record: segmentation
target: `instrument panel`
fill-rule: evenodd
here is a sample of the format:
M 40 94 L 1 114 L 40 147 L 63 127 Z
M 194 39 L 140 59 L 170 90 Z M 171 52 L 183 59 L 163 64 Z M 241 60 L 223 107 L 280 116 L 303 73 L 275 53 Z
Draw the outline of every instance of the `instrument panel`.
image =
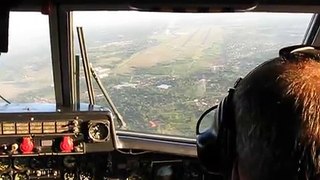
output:
M 31 106 L 22 111 L 19 106 L 10 105 L 7 107 L 0 107 L 0 180 L 31 180 L 35 179 L 48 180 L 56 179 L 69 180 L 103 180 L 128 179 L 132 180 L 145 179 L 188 179 L 200 180 L 211 176 L 203 172 L 196 159 L 177 155 L 175 156 L 159 152 L 144 151 L 135 153 L 130 149 L 115 149 L 115 139 L 119 140 L 115 132 L 113 117 L 112 113 L 107 109 L 95 108 L 91 109 L 79 110 L 74 112 L 58 110 L 48 112 L 42 109 L 38 112 L 36 108 L 44 106 Z M 141 142 L 136 142 L 135 146 L 139 147 Z
M 93 112 L 60 113 L 62 112 L 48 113 L 30 113 L 0 114 L 0 157 L 17 156 L 30 156 L 53 155 L 76 154 L 83 154 L 92 152 L 107 151 L 113 151 L 112 130 L 112 114 L 108 111 L 97 112 L 91 111 Z
M 92 111 L 70 112 L 45 112 L 23 113 L 4 113 L 0 114 L 0 157 L 15 157 L 51 155 L 82 154 L 96 152 L 104 152 L 112 151 L 114 148 L 113 139 L 114 135 L 112 117 L 111 111 Z
M 109 110 L 103 110 L 95 111 L 90 111 L 64 112 L 59 111 L 51 112 L 20 112 L 0 113 L 0 180 L 42 179 L 79 179 L 79 177 L 90 177 L 92 172 L 81 169 L 82 174 L 78 174 L 79 169 L 78 165 L 85 164 L 90 161 L 87 159 L 82 163 L 78 163 L 80 159 L 87 158 L 89 154 L 110 152 L 114 150 L 114 137 L 113 116 Z

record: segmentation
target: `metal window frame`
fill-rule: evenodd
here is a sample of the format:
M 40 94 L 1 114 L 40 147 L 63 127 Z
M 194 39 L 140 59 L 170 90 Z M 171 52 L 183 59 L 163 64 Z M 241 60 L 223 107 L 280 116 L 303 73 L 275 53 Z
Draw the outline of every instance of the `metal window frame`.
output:
M 73 35 L 72 30 L 73 26 L 72 11 L 67 11 L 58 5 L 52 5 L 51 13 L 50 11 L 49 16 L 50 36 L 52 56 L 53 76 L 54 78 L 55 92 L 57 108 L 76 108 L 76 93 L 74 73 L 74 50 Z
M 312 18 L 305 34 L 304 41 L 303 39 L 303 44 L 309 45 L 320 46 L 320 14 L 314 14 Z

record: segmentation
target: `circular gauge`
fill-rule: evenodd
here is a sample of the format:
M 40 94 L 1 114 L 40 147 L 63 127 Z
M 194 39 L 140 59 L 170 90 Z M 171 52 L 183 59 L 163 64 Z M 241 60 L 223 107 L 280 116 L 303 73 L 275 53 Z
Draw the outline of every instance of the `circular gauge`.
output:
M 12 180 L 11 176 L 8 174 L 3 174 L 0 176 L 1 180 Z
M 29 165 L 29 158 L 25 158 L 21 157 L 22 158 L 15 158 L 13 161 L 13 165 L 16 170 L 22 171 L 26 170 Z
M 76 163 L 76 158 L 72 156 L 66 156 L 65 158 L 64 156 L 63 162 L 64 166 L 68 168 L 72 168 L 75 167 Z
M 14 180 L 28 180 L 29 178 L 27 174 L 25 174 L 17 173 L 16 175 L 15 173 Z
M 59 164 L 57 164 L 57 162 L 55 158 L 48 158 L 46 161 L 47 164 L 46 164 L 48 168 L 53 168 L 57 166 L 59 166 Z
M 89 137 L 94 141 L 100 142 L 98 141 L 104 141 L 108 138 L 109 134 L 109 128 L 107 124 L 103 123 L 94 123 L 89 126 Z
M 30 161 L 30 167 L 33 169 L 38 169 L 42 167 L 43 167 L 43 163 L 39 157 L 35 158 L 32 158 Z
M 11 164 L 11 160 L 8 158 L 0 158 L 0 171 L 1 173 L 5 172 L 10 168 Z

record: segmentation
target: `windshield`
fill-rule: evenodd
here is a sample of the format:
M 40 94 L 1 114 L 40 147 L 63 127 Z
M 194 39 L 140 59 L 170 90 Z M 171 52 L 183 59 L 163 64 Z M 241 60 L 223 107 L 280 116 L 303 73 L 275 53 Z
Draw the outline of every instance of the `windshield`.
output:
M 10 12 L 9 25 L 9 49 L 8 53 L 2 53 L 0 56 L 0 95 L 12 103 L 55 103 L 55 98 L 53 84 L 51 55 L 50 48 L 50 41 L 48 17 L 38 12 Z M 0 103 L 7 103 L 5 102 L 0 99 Z
M 127 130 L 140 132 L 195 137 L 195 123 L 204 110 L 214 105 L 226 95 L 228 88 L 233 86 L 238 77 L 243 76 L 259 64 L 278 55 L 278 50 L 286 45 L 301 44 L 311 18 L 313 14 L 259 13 L 232 13 L 198 14 L 186 13 L 182 14 L 172 13 L 128 12 L 119 11 L 115 12 L 102 11 L 94 12 L 78 12 L 73 13 L 75 27 L 80 26 L 84 28 L 89 59 L 118 109 L 124 118 L 128 126 Z M 88 98 L 84 78 L 81 78 L 81 102 L 88 102 Z M 108 105 L 100 92 L 95 84 L 96 102 L 100 105 Z M 80 54 L 77 48 L 75 54 Z

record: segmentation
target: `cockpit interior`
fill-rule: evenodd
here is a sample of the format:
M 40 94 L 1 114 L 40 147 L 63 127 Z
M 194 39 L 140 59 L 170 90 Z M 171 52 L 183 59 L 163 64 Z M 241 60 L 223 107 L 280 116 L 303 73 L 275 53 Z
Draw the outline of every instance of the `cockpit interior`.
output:
M 162 1 L 158 0 L 152 1 L 143 0 L 129 1 L 79 0 L 5 0 L 0 2 L 0 180 L 23 180 L 44 179 L 81 180 L 194 180 L 224 179 L 223 177 L 209 172 L 202 166 L 197 157 L 196 136 L 197 121 L 204 111 L 215 105 L 226 95 L 228 90 L 239 77 L 243 76 L 259 64 L 277 56 L 280 48 L 297 44 L 320 45 L 320 18 L 319 13 L 320 1 L 281 1 L 263 0 L 238 2 L 233 0 L 223 1 L 192 0 Z M 208 114 L 201 124 L 199 129 L 204 129 L 210 125 L 213 114 Z

